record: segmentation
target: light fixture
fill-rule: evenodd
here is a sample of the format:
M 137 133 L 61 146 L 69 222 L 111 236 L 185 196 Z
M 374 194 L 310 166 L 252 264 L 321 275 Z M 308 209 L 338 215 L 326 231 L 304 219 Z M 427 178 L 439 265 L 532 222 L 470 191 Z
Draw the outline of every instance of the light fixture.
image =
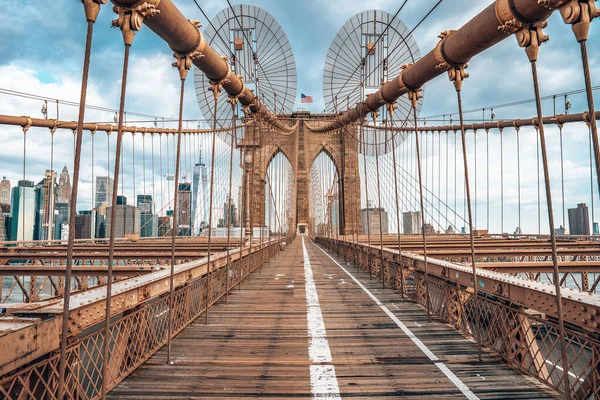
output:
M 496 117 L 496 116 L 493 110 L 493 108 L 491 108 L 491 116 L 492 122 Z
M 117 113 L 115 111 L 115 114 L 113 118 L 113 122 L 116 123 L 117 123 L 118 119 Z
M 46 120 L 48 118 L 47 107 L 47 102 L 46 100 L 42 106 L 41 110 L 42 116 L 43 114 Z

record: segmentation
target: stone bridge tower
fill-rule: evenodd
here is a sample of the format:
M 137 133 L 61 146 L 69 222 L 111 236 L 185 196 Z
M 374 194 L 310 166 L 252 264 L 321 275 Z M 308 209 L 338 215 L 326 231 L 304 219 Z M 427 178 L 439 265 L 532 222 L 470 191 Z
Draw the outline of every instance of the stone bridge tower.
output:
M 238 142 L 238 147 L 245 146 L 247 154 L 254 158 L 254 171 L 249 164 L 247 169 L 251 178 L 250 201 L 253 213 L 252 227 L 265 226 L 265 187 L 267 170 L 272 159 L 280 152 L 289 160 L 293 170 L 295 186 L 293 190 L 294 217 L 289 223 L 290 227 L 296 226 L 298 232 L 311 230 L 310 201 L 310 171 L 314 161 L 321 152 L 328 154 L 336 168 L 338 177 L 340 210 L 339 215 L 340 234 L 352 234 L 361 231 L 360 212 L 360 177 L 358 171 L 358 145 L 356 132 L 350 134 L 355 127 L 349 127 L 342 131 L 324 134 L 311 132 L 311 129 L 324 122 L 324 115 L 312 115 L 307 114 L 293 114 L 291 120 L 295 122 L 295 129 L 289 133 L 280 131 L 264 124 L 252 124 L 245 129 L 245 140 Z

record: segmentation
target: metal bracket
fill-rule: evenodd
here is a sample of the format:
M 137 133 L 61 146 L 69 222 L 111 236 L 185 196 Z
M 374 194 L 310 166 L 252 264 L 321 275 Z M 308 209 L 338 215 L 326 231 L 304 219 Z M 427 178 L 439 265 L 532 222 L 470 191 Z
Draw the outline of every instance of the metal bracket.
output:
M 550 37 L 543 33 L 543 28 L 547 27 L 548 23 L 546 20 L 528 25 L 517 32 L 516 37 L 519 46 L 524 48 L 531 63 L 537 60 L 540 45 L 548 41 Z
M 465 79 L 469 77 L 469 74 L 465 71 L 468 66 L 467 62 L 462 64 L 456 65 L 448 71 L 449 80 L 453 82 L 456 90 L 458 91 L 462 91 L 462 84 Z
M 131 45 L 136 31 L 140 30 L 145 18 L 153 17 L 160 13 L 160 12 L 157 8 L 161 0 L 141 0 L 129 6 L 116 5 L 113 7 L 113 11 L 118 14 L 118 18 L 112 21 L 112 26 L 121 28 L 125 45 Z
M 568 0 L 567 2 L 559 7 L 559 10 L 564 22 L 572 25 L 572 29 L 578 42 L 587 40 L 591 23 L 592 20 L 600 16 L 600 10 L 596 7 L 595 0 Z

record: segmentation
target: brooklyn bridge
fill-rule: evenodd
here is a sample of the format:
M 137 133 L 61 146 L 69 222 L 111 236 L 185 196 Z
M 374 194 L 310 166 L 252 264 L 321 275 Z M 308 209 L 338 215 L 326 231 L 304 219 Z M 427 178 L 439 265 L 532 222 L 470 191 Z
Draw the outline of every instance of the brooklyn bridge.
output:
M 0 185 L 0 397 L 6 399 L 343 398 L 600 399 L 600 373 L 600 148 L 594 99 L 600 72 L 596 0 L 402 0 L 383 2 L 275 2 L 268 0 L 233 5 L 229 0 L 93 0 L 30 3 L 8 0 L 0 13 L 0 150 L 3 179 Z

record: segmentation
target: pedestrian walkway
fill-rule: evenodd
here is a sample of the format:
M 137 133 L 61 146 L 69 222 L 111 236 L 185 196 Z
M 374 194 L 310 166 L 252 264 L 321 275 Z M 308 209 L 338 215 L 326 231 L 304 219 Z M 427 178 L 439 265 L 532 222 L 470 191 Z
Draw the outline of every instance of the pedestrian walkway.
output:
M 265 398 L 272 399 L 295 398 L 416 398 L 523 399 L 554 398 L 554 394 L 535 381 L 506 366 L 499 359 L 484 353 L 484 361 L 478 362 L 476 344 L 436 318 L 427 323 L 426 312 L 415 303 L 401 301 L 400 295 L 392 290 L 381 288 L 381 283 L 342 261 L 331 257 L 306 237 L 299 237 L 282 253 L 242 283 L 241 290 L 230 293 L 228 304 L 224 301 L 209 310 L 209 322 L 206 326 L 202 316 L 174 339 L 172 350 L 174 365 L 165 365 L 166 349 L 159 351 L 108 394 L 115 399 L 187 398 Z

